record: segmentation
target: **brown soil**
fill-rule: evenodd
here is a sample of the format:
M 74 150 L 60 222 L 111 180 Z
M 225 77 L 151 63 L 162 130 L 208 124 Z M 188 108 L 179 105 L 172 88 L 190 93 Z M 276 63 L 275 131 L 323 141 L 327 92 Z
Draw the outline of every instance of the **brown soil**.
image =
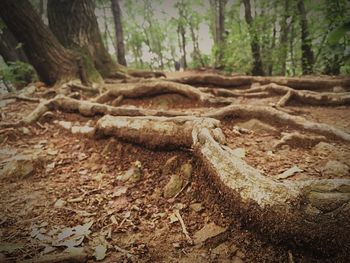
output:
M 202 173 L 200 166 L 190 152 L 180 151 L 154 151 L 148 150 L 139 145 L 134 145 L 119 141 L 113 142 L 112 138 L 91 138 L 74 135 L 58 126 L 53 120 L 64 120 L 83 125 L 87 123 L 93 125 L 100 117 L 88 118 L 72 113 L 55 112 L 50 118 L 41 119 L 40 125 L 35 124 L 28 127 L 30 134 L 24 134 L 21 129 L 13 129 L 3 130 L 0 134 L 1 139 L 0 166 L 6 158 L 20 154 L 38 152 L 41 157 L 36 166 L 36 173 L 21 180 L 0 180 L 0 245 L 5 243 L 20 244 L 22 248 L 12 252 L 0 251 L 12 262 L 37 256 L 44 251 L 43 242 L 30 236 L 34 226 L 38 226 L 43 235 L 53 230 L 80 225 L 93 220 L 90 237 L 84 240 L 82 246 L 92 255 L 93 241 L 104 233 L 109 246 L 104 262 L 127 262 L 131 260 L 123 253 L 117 251 L 114 246 L 118 246 L 130 252 L 135 262 L 347 262 L 346 256 L 339 254 L 326 257 L 296 248 L 278 245 L 257 234 L 251 229 L 247 229 L 222 209 L 216 192 L 209 187 Z M 245 148 L 247 163 L 261 170 L 266 176 L 275 176 L 295 165 L 305 171 L 290 178 L 297 180 L 312 178 L 327 178 L 320 170 L 331 157 L 350 165 L 350 144 L 338 141 L 326 141 L 336 147 L 341 154 L 334 156 L 315 152 L 311 148 L 294 145 L 276 150 L 272 149 L 273 144 L 281 138 L 280 132 L 294 132 L 294 128 L 277 126 L 277 132 L 255 132 L 239 135 L 233 132 L 233 126 L 246 120 L 231 118 L 222 121 L 222 128 L 227 138 L 227 143 L 232 149 Z M 162 175 L 162 169 L 166 161 L 175 155 L 179 157 L 181 164 L 191 162 L 195 169 L 190 183 L 176 198 L 166 199 L 161 194 L 171 175 Z M 179 95 L 166 94 L 154 97 L 139 99 L 124 99 L 121 104 L 158 109 L 182 109 L 204 111 L 209 109 Z M 304 116 L 311 120 L 321 121 L 348 130 L 350 129 L 349 107 L 339 107 L 333 108 L 298 106 L 294 105 L 286 108 L 302 111 Z M 170 223 L 170 218 L 176 209 L 180 209 L 180 213 L 191 237 L 205 225 L 212 222 L 221 227 L 227 227 L 227 231 L 202 245 L 192 245 L 188 243 L 179 222 Z M 36 103 L 16 102 L 1 108 L 2 121 L 14 121 L 27 114 L 35 107 Z M 123 183 L 116 178 L 121 172 L 128 170 L 135 161 L 141 161 L 144 176 L 138 183 Z M 270 102 L 277 102 L 278 98 L 260 99 L 237 99 L 237 103 L 266 105 Z M 190 207 L 195 203 L 202 203 L 204 210 L 197 212 Z M 66 203 L 61 207 L 55 207 L 55 203 L 61 199 Z M 113 145 L 107 152 L 104 147 L 109 144 Z M 181 75 L 172 72 L 171 77 Z M 64 249 L 57 248 L 56 253 Z M 90 258 L 89 262 L 94 262 L 94 258 Z M 126 189 L 125 193 L 118 193 Z

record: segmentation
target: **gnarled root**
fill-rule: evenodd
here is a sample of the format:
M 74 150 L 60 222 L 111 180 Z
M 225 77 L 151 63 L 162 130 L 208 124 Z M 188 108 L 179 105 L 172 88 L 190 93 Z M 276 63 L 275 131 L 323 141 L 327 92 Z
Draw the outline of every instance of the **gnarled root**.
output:
M 111 106 L 104 104 L 81 100 L 74 99 L 63 95 L 58 95 L 54 98 L 46 101 L 42 101 L 33 112 L 32 112 L 21 121 L 17 123 L 4 123 L 0 125 L 0 127 L 13 127 L 30 124 L 37 121 L 46 111 L 58 109 L 68 112 L 78 112 L 85 116 L 104 115 L 108 114 L 116 116 L 164 116 L 168 117 L 183 116 L 191 116 L 195 115 L 204 117 L 208 117 L 218 119 L 222 119 L 228 116 L 238 116 L 242 118 L 255 118 L 268 121 L 273 120 L 283 125 L 290 125 L 318 134 L 333 137 L 347 141 L 350 141 L 350 134 L 327 124 L 311 122 L 299 116 L 295 116 L 278 110 L 271 107 L 262 106 L 240 105 L 232 105 L 221 108 L 202 114 L 190 112 L 172 111 L 152 110 L 139 108 L 117 107 Z
M 247 105 L 243 106 L 239 105 L 230 105 L 210 112 L 203 115 L 204 117 L 208 117 L 218 119 L 222 119 L 228 116 L 238 116 L 244 118 L 255 118 L 269 122 L 269 121 L 273 120 L 279 123 L 284 125 L 288 125 L 303 129 L 317 134 L 333 137 L 347 141 L 350 141 L 350 134 L 340 129 L 334 127 L 327 124 L 309 121 L 302 117 L 289 114 L 278 110 L 271 107 L 263 106 L 257 106 Z
M 309 147 L 313 146 L 322 141 L 326 140 L 325 136 L 320 136 L 304 135 L 297 132 L 292 132 L 294 133 L 282 133 L 283 137 L 277 142 L 272 146 L 276 149 L 277 149 L 284 145 L 290 145 L 294 146 L 295 145 L 299 145 L 304 147 L 308 146 Z
M 336 86 L 350 87 L 350 78 L 340 79 L 309 78 L 287 77 L 267 77 L 245 76 L 238 76 L 228 77 L 220 75 L 212 74 L 202 74 L 198 75 L 183 77 L 170 80 L 173 81 L 186 84 L 197 85 L 212 85 L 215 87 L 233 87 L 250 85 L 254 83 L 266 84 L 270 83 L 274 83 L 290 87 L 296 89 L 319 90 L 326 89 L 330 89 Z
M 273 241 L 291 243 L 308 247 L 325 252 L 343 247 L 350 233 L 350 180 L 341 179 L 325 180 L 314 180 L 301 182 L 287 181 L 279 182 L 263 175 L 258 171 L 233 154 L 229 148 L 223 145 L 223 134 L 218 127 L 219 121 L 209 118 L 183 117 L 174 118 L 154 117 L 119 117 L 105 116 L 99 120 L 96 126 L 96 131 L 100 134 L 114 136 L 120 139 L 154 148 L 184 147 L 192 148 L 203 167 L 203 176 L 212 182 L 211 186 L 217 188 L 219 194 L 226 202 L 220 205 L 225 206 L 247 226 L 267 236 Z
M 336 92 L 317 92 L 306 90 L 296 90 L 286 86 L 279 85 L 275 83 L 271 83 L 266 85 L 260 86 L 260 83 L 255 83 L 250 89 L 242 90 L 213 89 L 203 88 L 199 88 L 204 92 L 212 92 L 213 94 L 225 97 L 266 97 L 272 94 L 284 95 L 277 104 L 278 107 L 282 107 L 286 105 L 290 100 L 294 100 L 305 104 L 316 105 L 328 105 L 332 106 L 337 105 L 344 105 L 350 103 L 350 92 L 334 93 Z
M 219 103 L 230 104 L 232 100 L 224 98 L 218 98 L 210 94 L 205 93 L 189 85 L 181 84 L 173 82 L 167 81 L 145 81 L 141 82 L 123 84 L 119 84 L 108 87 L 108 90 L 100 96 L 96 98 L 95 102 L 104 103 L 114 98 L 121 96 L 125 98 L 136 98 L 144 96 L 148 96 L 157 95 L 168 93 L 174 93 L 182 95 L 190 99 L 196 100 L 205 103 Z

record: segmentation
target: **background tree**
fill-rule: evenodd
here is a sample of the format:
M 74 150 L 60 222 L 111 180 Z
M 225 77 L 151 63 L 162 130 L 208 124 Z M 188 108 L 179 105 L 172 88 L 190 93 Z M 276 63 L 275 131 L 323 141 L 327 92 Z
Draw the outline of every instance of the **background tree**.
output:
M 79 58 L 70 51 L 66 49 L 61 45 L 53 34 L 41 20 L 39 15 L 35 11 L 30 3 L 26 0 L 10 1 L 12 0 L 2 0 L 0 3 L 0 15 L 8 28 L 21 43 L 23 43 L 23 48 L 30 62 L 37 72 L 41 80 L 49 84 L 54 84 L 58 82 L 64 81 L 80 77 L 80 71 L 78 65 Z
M 8 65 L 12 62 L 20 61 L 28 63 L 29 62 L 27 57 L 22 47 L 22 44 L 17 41 L 17 40 L 4 24 L 0 30 L 0 54 Z M 0 21 L 0 24 L 2 24 L 2 21 Z
M 304 3 L 304 0 L 299 0 L 297 5 L 300 16 L 301 39 L 302 43 L 301 44 L 302 55 L 301 59 L 302 67 L 302 73 L 305 74 L 309 74 L 313 73 L 314 57 L 313 51 L 312 48 L 312 41 L 310 37 L 307 18 L 306 11 Z
M 121 9 L 119 4 L 119 0 L 111 0 L 112 10 L 114 21 L 116 37 L 117 49 L 117 57 L 118 63 L 125 66 L 127 65 L 125 57 L 124 38 L 123 33 L 122 18 L 121 20 L 122 14 Z
M 94 3 L 90 0 L 61 0 L 63 1 L 48 0 L 48 15 L 50 28 L 64 46 L 77 52 L 83 59 L 83 64 L 87 71 L 87 77 L 89 81 L 101 81 L 103 77 L 123 77 L 127 71 L 115 62 L 107 51 L 103 43 L 94 12 Z
M 251 40 L 251 47 L 253 59 L 254 60 L 252 68 L 252 75 L 265 75 L 265 73 L 263 69 L 263 66 L 260 51 L 260 46 L 256 30 L 255 29 L 253 23 L 253 19 L 251 9 L 250 0 L 243 0 L 245 11 L 245 19 L 249 27 L 249 29 Z

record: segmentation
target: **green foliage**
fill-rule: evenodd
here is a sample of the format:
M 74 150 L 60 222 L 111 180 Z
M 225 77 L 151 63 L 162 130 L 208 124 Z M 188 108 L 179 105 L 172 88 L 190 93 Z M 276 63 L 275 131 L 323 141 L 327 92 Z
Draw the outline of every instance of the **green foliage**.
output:
M 346 33 L 350 31 L 350 21 L 338 27 L 330 33 L 329 37 L 328 38 L 328 42 L 331 44 L 335 44 L 339 43 L 341 39 L 345 37 Z
M 0 75 L 2 79 L 3 80 L 10 83 L 14 85 L 24 85 L 34 81 L 38 79 L 33 68 L 31 65 L 20 61 L 15 61 L 17 62 L 12 62 L 6 67 L 0 68 Z

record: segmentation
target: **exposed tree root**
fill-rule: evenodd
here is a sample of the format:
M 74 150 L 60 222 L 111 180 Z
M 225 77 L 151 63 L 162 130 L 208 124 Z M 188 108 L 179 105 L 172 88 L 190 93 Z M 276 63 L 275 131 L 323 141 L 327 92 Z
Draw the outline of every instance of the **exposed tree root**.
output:
M 277 149 L 284 145 L 301 145 L 304 147 L 309 146 L 307 147 L 313 146 L 322 141 L 326 140 L 327 139 L 323 136 L 318 136 L 304 135 L 297 132 L 292 132 L 294 133 L 282 133 L 283 136 L 279 141 L 275 143 L 274 148 Z
M 131 83 L 123 84 L 119 84 L 108 87 L 108 90 L 96 99 L 95 101 L 100 103 L 104 103 L 114 98 L 121 96 L 124 98 L 139 98 L 137 97 L 156 95 L 168 93 L 174 93 L 182 95 L 188 98 L 206 103 L 217 103 L 228 104 L 233 103 L 231 99 L 216 97 L 210 94 L 205 93 L 189 85 L 181 84 L 168 81 L 149 81 L 147 82 Z
M 239 90 L 215 89 L 201 88 L 202 91 L 207 92 L 212 92 L 213 94 L 225 97 L 266 97 L 272 94 L 284 95 L 277 104 L 277 106 L 281 107 L 286 105 L 290 100 L 295 100 L 302 103 L 314 105 L 342 105 L 350 103 L 350 92 L 337 93 L 331 92 L 317 92 L 306 90 L 296 90 L 286 86 L 279 85 L 274 83 L 271 83 L 263 86 L 257 85 L 253 85 L 253 87 L 249 89 L 243 90 Z
M 202 74 L 200 75 L 183 77 L 169 80 L 173 81 L 187 84 L 200 85 L 212 85 L 218 87 L 233 87 L 250 85 L 253 83 L 258 83 L 263 84 L 274 83 L 287 86 L 296 89 L 318 90 L 325 89 L 329 89 L 335 87 L 335 86 L 350 87 L 350 78 L 342 79 L 334 79 L 312 78 L 285 77 L 266 77 L 246 76 L 242 76 L 226 77 L 221 75 L 211 74 Z
M 350 134 L 346 132 L 332 126 L 326 124 L 313 122 L 309 121 L 302 117 L 298 116 L 291 115 L 287 113 L 278 110 L 271 107 L 264 106 L 240 105 L 230 105 L 210 112 L 203 115 L 205 117 L 209 117 L 217 119 L 222 119 L 228 116 L 237 116 L 245 118 L 255 118 L 269 122 L 273 121 L 279 123 L 283 125 L 288 125 L 303 129 L 307 131 L 313 132 L 317 134 L 329 136 L 338 138 L 346 141 L 350 141 Z
M 152 71 L 142 70 L 128 69 L 128 71 L 127 71 L 130 76 L 138 78 L 158 78 L 162 77 L 166 78 L 166 74 L 164 72 L 158 71 Z
M 39 102 L 41 100 L 38 98 L 28 97 L 28 96 L 21 94 L 14 93 L 10 93 L 5 95 L 4 95 L 0 97 L 0 101 L 2 100 L 13 99 L 25 101 L 35 102 Z
M 202 114 L 197 114 L 189 112 L 152 110 L 138 108 L 118 107 L 111 106 L 104 104 L 81 100 L 75 99 L 62 95 L 58 95 L 53 99 L 41 102 L 34 111 L 17 123 L 1 123 L 0 126 L 4 128 L 13 127 L 30 124 L 35 122 L 47 111 L 57 109 L 68 112 L 78 112 L 85 116 L 104 115 L 108 114 L 116 116 L 165 116 L 169 117 L 180 116 L 190 116 L 196 115 L 205 117 L 209 117 L 217 119 L 222 119 L 228 116 L 238 116 L 242 118 L 255 118 L 269 122 L 272 121 L 277 122 L 283 125 L 289 125 L 322 135 L 334 137 L 347 141 L 350 141 L 350 134 L 332 126 L 325 124 L 312 122 L 307 120 L 302 117 L 289 114 L 267 106 L 235 105 L 228 106 Z
M 156 117 L 119 117 L 105 116 L 98 121 L 96 128 L 97 133 L 112 136 L 135 143 L 139 143 L 147 147 L 156 148 L 186 147 L 193 149 L 194 153 L 201 162 L 205 176 L 213 182 L 212 186 L 218 189 L 218 193 L 227 201 L 223 205 L 229 207 L 231 212 L 242 220 L 245 224 L 275 241 L 281 242 L 295 243 L 302 246 L 306 245 L 314 249 L 325 251 L 342 247 L 347 240 L 350 233 L 350 180 L 341 179 L 325 180 L 314 180 L 301 182 L 289 181 L 280 182 L 265 176 L 239 158 L 232 154 L 230 149 L 217 140 L 224 135 L 218 127 L 219 121 L 209 118 L 183 117 L 172 118 Z

